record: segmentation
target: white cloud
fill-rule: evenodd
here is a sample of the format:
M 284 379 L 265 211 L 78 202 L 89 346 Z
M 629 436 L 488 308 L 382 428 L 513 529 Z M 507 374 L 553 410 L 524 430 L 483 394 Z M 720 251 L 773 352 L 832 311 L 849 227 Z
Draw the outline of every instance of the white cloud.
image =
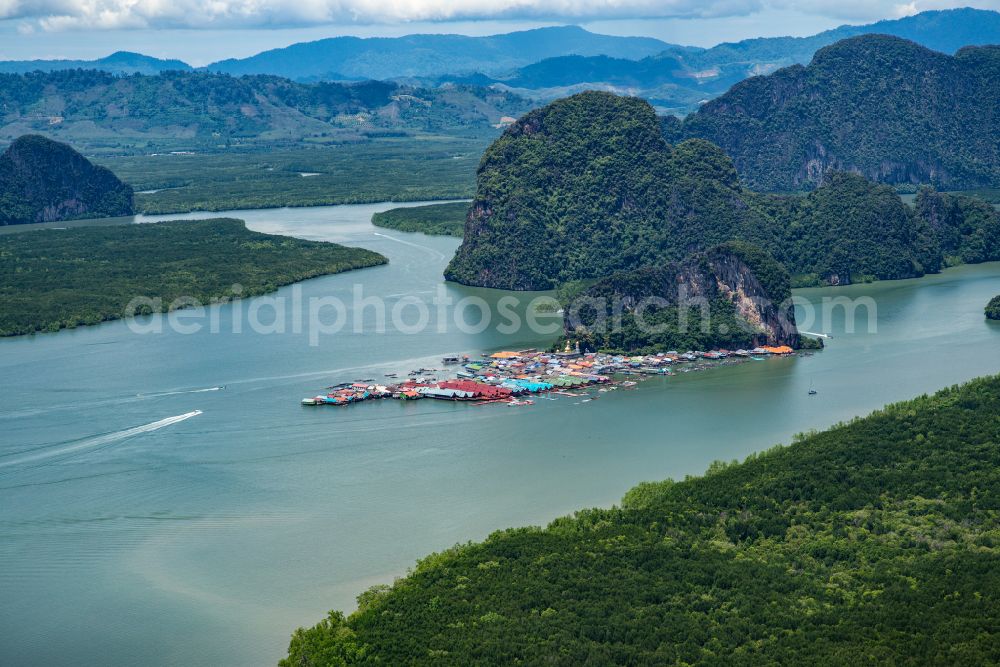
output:
M 25 19 L 35 21 L 46 30 L 74 28 L 185 27 L 196 28 L 241 27 L 265 25 L 304 25 L 326 23 L 401 23 L 419 21 L 438 21 L 517 18 L 581 20 L 603 18 L 659 17 L 703 18 L 749 14 L 762 8 L 762 0 L 400 0 L 45 0 L 0 0 L 0 19 Z
M 751 15 L 768 8 L 789 10 L 850 21 L 862 21 L 903 16 L 927 9 L 971 5 L 1000 9 L 1000 0 L 969 1 L 931 0 L 913 0 L 909 3 L 898 0 L 0 0 L 0 19 L 21 19 L 47 31 L 74 29 L 185 28 L 228 28 L 266 26 L 296 26 L 335 23 L 373 24 L 488 19 L 542 19 L 576 21 L 624 18 L 712 18 Z

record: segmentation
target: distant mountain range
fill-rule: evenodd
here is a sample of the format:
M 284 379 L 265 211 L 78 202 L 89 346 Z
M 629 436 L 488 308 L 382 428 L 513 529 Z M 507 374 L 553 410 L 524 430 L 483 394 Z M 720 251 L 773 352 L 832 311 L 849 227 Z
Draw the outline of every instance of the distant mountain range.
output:
M 589 89 L 597 89 L 643 97 L 662 108 L 678 111 L 691 110 L 696 106 L 723 93 L 736 83 L 748 77 L 770 73 L 790 65 L 808 63 L 819 49 L 844 39 L 867 34 L 883 34 L 906 38 L 933 50 L 951 54 L 964 46 L 1000 44 L 1000 12 L 972 9 L 924 12 L 910 17 L 859 26 L 844 26 L 805 38 L 784 37 L 750 39 L 735 43 L 724 43 L 708 49 L 672 46 L 656 54 L 638 59 L 614 58 L 610 54 L 593 56 L 560 56 L 534 63 L 504 75 L 491 77 L 482 75 L 440 77 L 438 81 L 474 81 L 479 85 L 502 85 L 520 94 L 546 100 Z
M 250 57 L 216 62 L 201 69 L 235 75 L 270 74 L 298 81 L 397 80 L 412 86 L 432 87 L 446 83 L 506 86 L 521 95 L 545 101 L 591 88 L 644 97 L 661 109 L 684 113 L 725 92 L 730 86 L 747 77 L 769 73 L 793 64 L 807 64 L 819 49 L 846 38 L 873 33 L 886 34 L 909 39 L 938 52 L 953 53 L 963 46 L 1000 43 L 1000 12 L 968 9 L 923 12 L 917 15 L 860 26 L 844 26 L 809 37 L 757 38 L 705 48 L 678 46 L 647 37 L 621 37 L 596 34 L 575 26 L 551 27 L 484 37 L 453 35 L 412 35 L 394 38 L 335 37 L 266 51 Z M 116 74 L 153 74 L 168 70 L 191 70 L 190 66 L 178 60 L 162 60 L 132 53 L 119 52 L 98 60 L 16 61 L 0 62 L 0 72 L 17 73 L 75 68 L 98 69 Z
M 429 90 L 387 82 L 323 83 L 305 84 L 274 76 L 232 76 L 203 72 L 166 72 L 159 75 L 122 77 L 89 69 L 21 74 L 0 74 L 0 144 L 26 133 L 42 133 L 65 140 L 92 151 L 100 147 L 154 149 L 181 145 L 185 148 L 266 142 L 270 145 L 307 139 L 323 142 L 359 141 L 371 137 L 418 131 L 494 131 L 493 127 L 509 121 L 531 109 L 531 102 L 505 91 L 465 86 L 446 86 Z
M 483 72 L 493 76 L 551 57 L 572 54 L 588 56 L 602 55 L 621 58 L 640 58 L 658 53 L 668 48 L 687 50 L 652 38 L 598 35 L 574 26 L 543 28 L 485 37 L 473 37 L 458 35 L 412 35 L 395 38 L 337 37 L 270 50 L 248 58 L 224 60 L 207 66 L 207 70 L 232 74 L 272 74 L 299 80 L 376 79 L 393 79 L 409 77 L 433 77 L 453 73 Z
M 38 60 L 16 61 L 0 61 L 0 73 L 25 73 L 39 71 L 47 72 L 72 69 L 85 69 L 98 70 L 120 75 L 139 74 L 149 75 L 172 70 L 189 71 L 194 68 L 180 60 L 164 60 L 132 52 L 118 51 L 106 57 L 94 60 Z

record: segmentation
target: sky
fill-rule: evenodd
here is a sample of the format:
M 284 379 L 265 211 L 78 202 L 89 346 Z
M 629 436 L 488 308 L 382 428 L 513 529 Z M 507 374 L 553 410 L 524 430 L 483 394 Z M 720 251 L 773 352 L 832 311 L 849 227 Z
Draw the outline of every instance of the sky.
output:
M 905 16 L 927 10 L 968 6 L 1000 10 L 999 0 L 709 0 L 0 0 L 0 60 L 101 57 L 117 50 L 136 51 L 159 57 L 178 58 L 197 66 L 228 57 L 244 57 L 269 48 L 340 35 L 391 36 L 419 33 L 495 34 L 541 26 L 575 24 L 605 34 L 652 36 L 673 43 L 702 46 L 760 36 L 805 36 L 847 23 L 863 23 Z

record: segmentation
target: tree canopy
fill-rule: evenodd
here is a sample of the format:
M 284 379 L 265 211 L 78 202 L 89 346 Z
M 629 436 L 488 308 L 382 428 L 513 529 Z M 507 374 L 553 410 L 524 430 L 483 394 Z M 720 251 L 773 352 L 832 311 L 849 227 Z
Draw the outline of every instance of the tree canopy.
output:
M 955 189 L 994 185 L 1000 182 L 1000 145 L 995 141 L 1000 125 L 1000 46 L 966 47 L 953 56 L 934 51 L 907 40 L 886 35 L 866 35 L 840 41 L 818 51 L 808 66 L 794 65 L 765 76 L 746 78 L 720 97 L 705 104 L 682 123 L 665 123 L 664 128 L 672 138 L 701 137 L 720 145 L 733 159 L 745 184 L 765 192 L 813 188 L 824 181 L 827 170 L 856 171 L 870 179 L 889 183 L 928 184 Z
M 786 266 L 795 285 L 842 284 L 867 280 L 919 277 L 950 263 L 1000 259 L 1000 223 L 995 209 L 966 198 L 923 191 L 915 213 L 893 189 L 852 173 L 826 171 L 822 185 L 806 195 L 757 194 L 741 186 L 735 164 L 718 146 L 701 139 L 689 139 L 672 146 L 664 140 L 651 106 L 637 99 L 590 91 L 558 101 L 524 116 L 488 148 L 478 170 L 476 196 L 471 206 L 462 243 L 445 276 L 460 283 L 510 289 L 550 289 L 574 281 L 592 281 L 615 273 L 668 263 L 733 240 L 761 247 Z
M 628 492 L 618 507 L 583 510 L 543 527 L 502 530 L 480 543 L 463 544 L 427 557 L 391 586 L 378 586 L 359 596 L 359 609 L 348 617 L 334 611 L 316 627 L 295 631 L 283 667 L 394 664 L 421 665 L 681 665 L 766 664 L 805 665 L 992 664 L 999 661 L 1000 551 L 1000 378 L 993 376 L 885 408 L 865 418 L 797 438 L 793 444 L 749 457 L 744 463 L 714 463 L 704 477 L 641 484 Z
M 307 278 L 386 263 L 385 257 L 367 250 L 250 231 L 241 220 L 219 219 L 199 221 L 176 221 L 151 224 L 132 224 L 52 230 L 41 230 L 0 235 L 0 335 L 17 335 L 97 323 L 123 317 L 130 301 L 137 296 L 160 300 L 163 312 L 179 297 L 190 297 L 205 305 L 233 298 L 255 296 Z M 136 312 L 143 313 L 154 309 L 146 307 Z

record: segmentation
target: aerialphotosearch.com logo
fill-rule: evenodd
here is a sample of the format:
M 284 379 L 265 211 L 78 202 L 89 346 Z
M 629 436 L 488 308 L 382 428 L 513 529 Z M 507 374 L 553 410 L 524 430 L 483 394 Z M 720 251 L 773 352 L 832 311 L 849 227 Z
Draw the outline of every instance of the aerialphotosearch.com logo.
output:
M 578 297 L 565 308 L 554 296 L 534 295 L 527 299 L 507 293 L 492 301 L 472 294 L 458 298 L 442 283 L 428 300 L 411 295 L 394 298 L 364 294 L 364 284 L 354 284 L 347 299 L 338 295 L 304 296 L 301 285 L 294 285 L 285 293 L 244 298 L 244 288 L 236 283 L 225 298 L 205 304 L 193 297 L 180 297 L 168 302 L 160 298 L 137 296 L 128 303 L 124 313 L 129 329 L 136 334 L 159 334 L 167 330 L 181 335 L 253 332 L 260 335 L 289 334 L 307 336 L 310 346 L 318 346 L 323 338 L 347 332 L 357 334 L 384 334 L 388 332 L 407 334 L 458 332 L 475 336 L 491 328 L 503 335 L 523 333 L 525 327 L 535 335 L 555 337 L 565 330 L 613 333 L 620 332 L 628 312 L 628 322 L 644 334 L 656 334 L 668 329 L 684 333 L 698 327 L 704 334 L 727 327 L 732 317 L 718 318 L 722 322 L 714 330 L 710 302 L 701 297 L 689 297 L 682 288 L 676 303 L 655 297 L 643 299 Z M 773 307 L 765 300 L 752 301 L 758 312 L 771 312 L 779 322 L 791 326 L 789 315 L 793 310 L 799 331 L 830 331 L 836 322 L 838 329 L 853 334 L 862 318 L 869 333 L 877 332 L 877 304 L 871 297 L 825 297 L 817 303 L 794 295 L 790 301 Z M 656 313 L 668 308 L 676 308 L 676 320 L 667 322 Z

